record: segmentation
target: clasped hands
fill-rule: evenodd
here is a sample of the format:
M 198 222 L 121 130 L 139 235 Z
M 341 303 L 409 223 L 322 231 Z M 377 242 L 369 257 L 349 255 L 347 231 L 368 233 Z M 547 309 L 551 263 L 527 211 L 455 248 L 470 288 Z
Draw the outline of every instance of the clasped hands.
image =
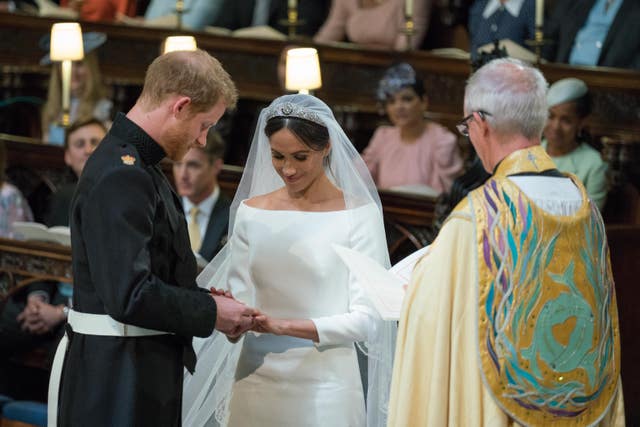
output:
M 211 294 L 216 302 L 217 308 L 217 312 L 216 329 L 223 333 L 232 341 L 236 341 L 245 333 L 250 330 L 262 333 L 270 333 L 278 335 L 282 333 L 281 323 L 281 319 L 275 319 L 235 299 L 231 293 L 227 291 L 211 288 Z
M 39 295 L 32 295 L 27 298 L 27 303 L 23 311 L 18 315 L 16 320 L 21 324 L 21 328 L 26 331 L 33 334 L 40 335 L 47 333 L 65 320 L 65 316 L 61 306 L 55 306 L 47 303 Z

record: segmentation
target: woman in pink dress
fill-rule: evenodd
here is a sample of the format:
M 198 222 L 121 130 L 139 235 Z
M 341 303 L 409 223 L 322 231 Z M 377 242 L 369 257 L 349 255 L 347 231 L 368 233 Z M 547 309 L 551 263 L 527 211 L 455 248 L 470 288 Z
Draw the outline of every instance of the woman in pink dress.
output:
M 378 85 L 377 98 L 383 105 L 393 126 L 380 126 L 375 132 L 368 146 L 363 153 L 363 157 L 378 187 L 384 189 L 399 187 L 412 188 L 429 187 L 439 193 L 449 191 L 455 177 L 462 171 L 463 163 L 457 144 L 457 136 L 441 125 L 424 119 L 424 113 L 428 106 L 428 100 L 422 80 L 417 77 L 410 64 L 402 63 L 389 68 Z
M 405 0 L 333 0 L 328 18 L 314 37 L 315 43 L 339 42 L 347 38 L 350 42 L 371 48 L 402 51 L 407 49 L 407 36 L 401 31 L 405 24 Z M 431 6 L 431 0 L 414 1 L 411 10 L 415 32 L 411 41 L 411 48 L 416 49 L 420 47 L 427 31 Z

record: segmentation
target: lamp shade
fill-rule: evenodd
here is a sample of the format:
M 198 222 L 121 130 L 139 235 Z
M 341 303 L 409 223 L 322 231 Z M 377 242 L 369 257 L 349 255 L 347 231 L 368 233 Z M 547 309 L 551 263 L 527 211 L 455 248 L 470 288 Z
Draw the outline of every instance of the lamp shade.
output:
M 78 23 L 54 23 L 51 30 L 50 55 L 52 61 L 61 61 L 68 60 L 75 61 L 83 59 L 84 55 L 83 43 L 81 27 Z
M 174 51 L 193 51 L 197 50 L 197 44 L 195 38 L 192 36 L 170 36 L 165 39 L 163 54 L 165 54 Z
M 318 55 L 316 48 L 297 48 L 291 49 L 287 52 L 285 86 L 287 90 L 291 90 L 306 91 L 322 87 L 321 74 Z

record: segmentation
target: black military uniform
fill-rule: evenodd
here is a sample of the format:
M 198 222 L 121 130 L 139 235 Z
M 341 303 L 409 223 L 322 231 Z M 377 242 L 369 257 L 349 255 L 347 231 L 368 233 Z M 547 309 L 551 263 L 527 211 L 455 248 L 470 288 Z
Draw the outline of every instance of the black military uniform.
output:
M 183 367 L 193 370 L 196 360 L 191 345 L 191 336 L 209 336 L 214 329 L 216 316 L 215 301 L 195 285 L 196 263 L 191 250 L 181 202 L 168 183 L 158 164 L 166 153 L 146 132 L 120 113 L 108 134 L 87 162 L 72 202 L 70 222 L 73 260 L 74 294 L 74 310 L 85 313 L 107 314 L 119 322 L 144 328 L 169 332 L 169 334 L 143 337 L 110 337 L 74 333 L 67 327 L 70 343 L 65 358 L 60 388 L 58 426 L 179 426 L 181 422 L 181 407 Z

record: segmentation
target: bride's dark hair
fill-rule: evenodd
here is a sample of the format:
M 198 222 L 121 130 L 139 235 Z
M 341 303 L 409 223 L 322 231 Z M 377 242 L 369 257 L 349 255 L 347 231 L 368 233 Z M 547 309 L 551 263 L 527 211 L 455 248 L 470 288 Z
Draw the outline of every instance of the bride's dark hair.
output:
M 280 116 L 276 116 L 267 121 L 264 131 L 268 138 L 280 130 L 284 128 L 288 129 L 308 146 L 315 151 L 319 151 L 325 148 L 329 142 L 329 132 L 326 127 L 308 120 L 296 117 Z

